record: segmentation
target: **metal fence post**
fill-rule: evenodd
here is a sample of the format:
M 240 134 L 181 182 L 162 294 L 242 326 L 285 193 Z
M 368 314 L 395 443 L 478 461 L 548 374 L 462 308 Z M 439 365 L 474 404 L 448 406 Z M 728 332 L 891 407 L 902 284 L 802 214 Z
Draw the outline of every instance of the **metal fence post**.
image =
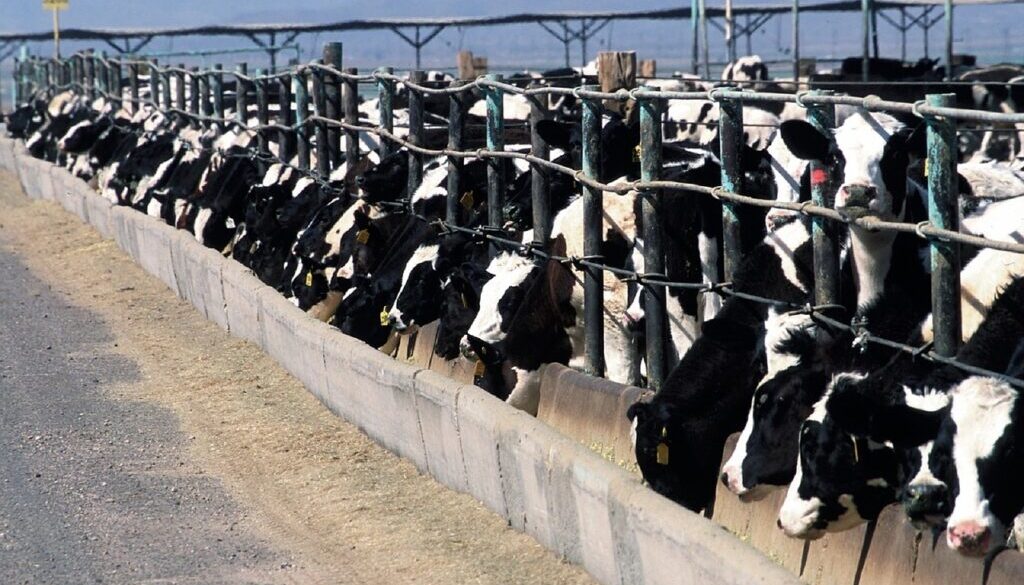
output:
M 584 267 L 584 320 L 585 372 L 597 377 L 603 377 L 605 371 L 604 348 L 603 297 L 603 271 L 590 267 Z M 582 170 L 584 175 L 591 179 L 600 180 L 602 105 L 600 101 L 586 98 L 582 100 Z M 603 227 L 603 191 L 589 186 L 583 186 L 583 216 L 584 256 L 589 260 L 602 261 L 601 250 Z M 587 91 L 600 91 L 600 85 L 586 85 L 582 88 Z
M 184 72 L 185 66 L 184 64 L 179 64 L 178 68 L 179 70 L 174 73 L 176 83 L 175 92 L 175 108 L 182 111 L 186 111 L 187 106 L 186 99 L 186 81 Z
M 393 132 L 393 102 L 395 86 L 391 79 L 378 78 L 378 112 L 379 116 L 378 125 L 389 133 Z M 384 158 L 393 151 L 393 144 L 385 138 L 381 138 L 379 145 L 379 155 L 382 160 Z M 393 68 L 389 67 L 377 68 L 377 73 L 388 75 L 393 75 Z
M 201 114 L 200 96 L 200 77 L 198 67 L 193 67 L 190 69 L 189 82 L 189 105 L 188 110 L 193 116 L 197 116 Z M 194 117 L 190 121 L 193 128 L 197 128 L 201 125 Z
M 210 89 L 212 96 L 213 115 L 217 120 L 215 123 L 219 132 L 223 133 L 224 127 L 223 121 L 225 112 L 224 105 L 224 86 L 223 65 L 218 63 L 213 65 L 213 72 L 210 78 Z
M 666 287 L 647 284 L 644 290 L 643 303 L 646 327 L 646 359 L 648 379 L 648 386 L 656 391 L 661 388 L 667 376 L 666 348 L 668 333 L 666 310 Z M 641 180 L 652 181 L 659 179 L 662 163 L 662 150 L 661 101 L 654 99 L 640 99 L 640 152 Z M 644 190 L 640 192 L 643 228 L 645 274 L 662 276 L 665 272 L 665 261 L 659 212 L 661 194 L 656 191 Z
M 955 231 L 959 230 L 959 213 L 956 166 L 957 144 L 955 121 L 949 118 L 929 117 L 927 121 L 927 151 L 929 220 L 935 227 Z M 934 318 L 934 349 L 937 354 L 948 357 L 956 355 L 961 336 L 960 294 L 960 243 L 930 239 L 930 250 L 932 273 L 932 306 Z M 926 97 L 928 105 L 940 107 L 956 107 L 955 94 L 930 94 Z
M 839 266 L 838 253 L 839 247 L 837 225 L 826 218 L 815 216 L 812 219 L 812 239 L 814 262 L 815 303 L 820 305 L 838 303 L 840 298 L 839 283 Z M 828 166 L 819 161 L 811 161 L 810 166 L 812 204 L 831 209 L 834 203 L 835 184 Z M 807 120 L 823 134 L 831 138 L 835 122 L 835 106 L 831 104 L 820 104 L 807 107 Z M 832 90 L 812 90 L 807 95 L 832 95 Z
M 336 75 L 324 73 L 323 77 L 325 106 L 323 116 L 335 121 L 341 117 L 341 99 L 340 80 Z M 340 138 L 341 134 L 339 128 L 323 126 L 326 132 L 326 140 L 327 152 L 330 158 L 330 168 L 335 169 L 341 166 L 341 145 Z M 324 65 L 339 70 L 342 64 L 343 44 L 339 42 L 329 42 L 324 45 L 322 60 Z M 317 141 L 321 140 L 318 134 Z
M 488 225 L 494 228 L 501 228 L 504 224 L 504 160 L 499 158 L 488 158 L 487 163 L 488 213 Z M 486 145 L 488 150 L 495 151 L 504 150 L 503 90 L 488 85 L 483 87 L 486 100 Z M 486 80 L 494 82 L 501 82 L 504 77 L 500 74 L 486 74 Z
M 150 100 L 154 109 L 160 110 L 160 103 L 159 99 L 160 95 L 160 79 L 157 70 L 158 65 L 156 60 L 154 60 L 149 64 L 148 71 L 150 94 Z
M 721 186 L 725 190 L 733 193 L 742 191 L 741 150 L 744 143 L 743 132 L 743 106 L 740 100 L 724 99 L 719 101 L 719 129 L 721 172 Z M 730 281 L 743 255 L 740 224 L 738 216 L 738 205 L 734 203 L 722 202 L 724 268 L 724 281 Z
M 279 147 L 278 158 L 285 163 L 289 163 L 295 151 L 294 143 L 295 141 L 295 136 L 292 130 L 293 122 L 292 102 L 290 89 L 291 82 L 288 76 L 282 76 L 278 78 L 279 103 L 278 124 L 285 127 L 279 131 Z
M 297 153 L 297 167 L 307 171 L 310 167 L 310 146 L 309 133 L 306 124 L 309 108 L 309 95 L 306 80 L 306 75 L 302 72 L 297 70 L 291 74 L 292 88 L 295 99 L 296 149 Z
M 267 90 L 268 81 L 263 78 L 263 70 L 258 68 L 255 72 L 257 78 L 254 82 L 255 88 L 257 111 L 257 125 L 262 128 L 257 133 L 257 146 L 258 152 L 262 155 L 269 155 L 269 143 L 266 130 L 262 129 L 269 123 L 269 98 Z M 261 174 L 265 174 L 267 170 L 267 163 L 262 159 L 258 161 L 258 168 Z
M 85 55 L 83 58 L 84 69 L 85 73 L 85 79 L 86 93 L 90 99 L 94 99 L 96 97 L 95 76 L 95 62 L 91 55 Z
M 212 118 L 213 110 L 213 106 L 211 100 L 211 79 L 209 75 L 209 71 L 202 71 L 198 77 L 199 83 L 200 105 L 201 110 L 200 113 L 203 117 Z M 212 121 L 206 120 L 202 124 L 208 128 L 212 128 Z
M 172 73 L 169 71 L 165 71 L 161 74 L 162 104 L 166 111 L 174 107 L 172 100 L 172 86 L 171 81 Z
M 455 225 L 460 225 L 461 221 L 460 203 L 463 196 L 461 171 L 464 163 L 460 157 L 448 156 L 447 197 L 445 218 L 448 223 Z M 465 131 L 464 127 L 466 110 L 464 104 L 463 94 L 459 91 L 448 94 L 449 109 L 448 148 L 452 150 L 462 150 L 464 145 Z M 451 82 L 450 87 L 457 87 L 462 85 L 464 81 L 456 79 Z
M 532 225 L 534 230 L 534 241 L 546 247 L 551 231 L 551 209 L 549 189 L 550 183 L 547 169 L 536 164 L 531 170 Z M 545 160 L 549 159 L 549 146 L 540 135 L 537 129 L 538 123 L 549 117 L 547 96 L 543 94 L 529 96 L 531 110 L 530 111 L 531 153 L 535 156 Z
M 248 70 L 247 63 L 241 62 L 236 65 L 235 115 L 236 121 L 240 127 L 240 131 L 244 131 L 248 127 L 249 111 L 249 83 L 247 78 Z
M 109 91 L 114 97 L 116 104 L 117 110 L 123 109 L 123 84 L 121 66 L 120 61 L 112 61 L 109 68 L 110 82 Z
M 351 77 L 342 80 L 342 93 L 344 120 L 347 125 L 358 125 L 358 83 L 352 76 L 358 75 L 358 68 L 346 68 L 343 72 Z M 351 129 L 345 129 L 345 160 L 348 168 L 352 168 L 359 160 L 359 132 Z
M 422 146 L 423 140 L 423 96 L 419 91 L 407 86 L 408 96 L 409 133 L 408 139 L 414 146 Z M 410 200 L 422 181 L 422 156 L 418 153 L 414 152 L 410 149 L 409 154 L 407 191 Z M 422 84 L 426 78 L 424 72 L 416 70 L 409 73 L 409 81 L 414 84 Z
M 318 175 L 325 180 L 329 178 L 332 167 L 332 157 L 329 151 L 328 136 L 328 128 L 324 123 L 318 121 L 312 126 L 315 137 L 316 171 Z M 312 79 L 312 95 L 313 111 L 315 116 L 327 118 L 326 105 L 325 85 L 328 74 L 317 66 L 311 69 Z
M 139 101 L 140 93 L 138 71 L 138 65 L 135 63 L 128 63 L 129 83 L 129 90 L 131 102 L 131 110 L 132 114 L 138 113 L 140 111 L 141 105 Z

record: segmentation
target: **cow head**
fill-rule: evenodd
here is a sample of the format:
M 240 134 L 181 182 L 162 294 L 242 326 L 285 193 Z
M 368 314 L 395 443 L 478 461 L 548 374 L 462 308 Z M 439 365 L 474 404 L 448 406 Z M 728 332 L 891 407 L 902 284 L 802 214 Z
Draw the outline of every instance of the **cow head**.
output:
M 833 157 L 841 162 L 843 177 L 835 197 L 835 208 L 851 219 L 869 215 L 889 220 L 900 220 L 905 214 L 907 169 L 913 161 L 924 157 L 926 135 L 923 124 L 913 129 L 890 115 L 860 111 L 855 115 L 850 115 L 834 133 L 836 150 L 832 150 L 828 139 L 807 122 L 792 120 L 783 123 L 780 129 L 784 142 L 793 154 L 805 160 L 827 161 Z M 812 176 L 810 181 L 825 179 Z
M 369 203 L 375 205 L 385 201 L 392 202 L 401 200 L 407 192 L 408 172 L 408 153 L 404 151 L 398 151 L 384 158 L 379 164 L 356 177 L 355 181 L 360 191 L 359 197 Z
M 484 343 L 496 344 L 504 340 L 509 330 L 512 320 L 535 279 L 541 272 L 540 267 L 529 258 L 512 252 L 503 252 L 494 258 L 486 270 L 493 276 L 481 289 L 479 309 L 475 318 L 469 328 L 468 334 Z M 463 343 L 463 352 L 468 355 L 473 352 L 467 343 Z
M 950 547 L 965 555 L 981 555 L 1012 525 L 1014 518 L 1024 507 L 1024 461 L 1021 455 L 1024 444 L 1024 404 L 1019 391 L 1004 381 L 994 378 L 975 376 L 966 379 L 954 388 L 949 415 L 935 447 L 937 451 L 950 453 L 955 467 L 954 501 L 947 528 L 947 542 Z
M 895 500 L 896 472 L 896 452 L 890 447 L 851 433 L 838 424 L 831 414 L 837 408 L 830 403 L 831 390 L 816 404 L 812 413 L 801 425 L 796 471 L 779 514 L 778 524 L 788 536 L 809 539 L 819 538 L 827 532 L 840 532 L 876 518 L 884 507 Z M 859 374 L 842 374 L 833 385 L 861 379 Z
M 812 413 L 814 405 L 824 392 L 827 382 L 828 367 L 819 333 L 808 315 L 795 315 L 770 318 L 765 343 L 769 371 L 755 390 L 746 422 L 733 453 L 724 465 L 721 479 L 724 485 L 744 501 L 758 500 L 768 494 L 771 486 L 785 486 L 793 478 L 798 450 L 800 424 Z

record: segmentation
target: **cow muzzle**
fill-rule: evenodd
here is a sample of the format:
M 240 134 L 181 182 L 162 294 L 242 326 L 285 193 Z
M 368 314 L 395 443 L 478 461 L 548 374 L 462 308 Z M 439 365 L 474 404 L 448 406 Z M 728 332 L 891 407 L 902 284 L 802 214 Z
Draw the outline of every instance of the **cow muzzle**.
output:
M 963 555 L 972 556 L 981 556 L 986 553 L 991 543 L 991 529 L 975 521 L 965 521 L 949 527 L 947 531 L 947 543 L 949 547 Z
M 874 185 L 860 184 L 843 184 L 836 195 L 835 208 L 841 215 L 850 220 L 865 216 L 872 212 L 871 205 L 875 200 L 878 194 L 878 189 Z

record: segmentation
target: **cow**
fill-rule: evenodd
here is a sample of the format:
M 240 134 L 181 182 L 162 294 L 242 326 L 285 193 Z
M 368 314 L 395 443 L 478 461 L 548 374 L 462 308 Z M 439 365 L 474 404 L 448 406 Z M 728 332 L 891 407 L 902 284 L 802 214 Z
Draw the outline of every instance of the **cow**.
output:
M 882 507 L 899 497 L 912 520 L 921 526 L 939 524 L 950 511 L 949 500 L 957 474 L 950 472 L 951 439 L 962 435 L 949 427 L 951 416 L 950 397 L 956 397 L 956 388 L 978 377 L 952 365 L 937 368 L 902 355 L 890 365 L 870 373 L 846 373 L 836 376 L 801 430 L 797 471 L 780 514 L 780 525 L 789 535 L 812 539 L 828 531 L 840 531 L 875 518 Z M 996 372 L 1014 371 L 1019 342 L 1024 334 L 1024 278 L 1015 278 L 993 305 L 989 317 L 957 354 L 957 361 Z M 977 547 L 984 538 L 965 529 L 964 547 Z M 847 445 L 867 446 L 867 450 L 846 450 Z M 964 428 L 967 435 L 981 427 Z
M 634 429 L 636 459 L 646 481 L 658 492 L 692 510 L 702 510 L 711 507 L 723 448 L 727 436 L 742 427 L 753 389 L 765 373 L 764 336 L 769 313 L 767 305 L 742 297 L 727 298 L 716 318 L 705 323 L 702 336 L 697 339 L 651 400 L 632 405 L 627 412 Z M 810 223 L 801 218 L 769 234 L 743 259 L 733 279 L 733 289 L 799 305 L 808 302 L 812 286 Z

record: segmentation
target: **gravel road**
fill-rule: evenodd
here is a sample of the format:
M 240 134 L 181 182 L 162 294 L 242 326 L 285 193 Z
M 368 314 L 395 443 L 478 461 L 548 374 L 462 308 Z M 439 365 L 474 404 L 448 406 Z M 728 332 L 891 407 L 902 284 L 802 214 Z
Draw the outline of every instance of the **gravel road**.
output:
M 585 572 L 558 559 L 467 496 L 451 492 L 370 441 L 359 430 L 330 414 L 296 381 L 253 346 L 232 338 L 205 320 L 96 233 L 52 203 L 28 201 L 11 175 L 0 172 L 0 551 L 0 583 L 380 583 L 591 584 Z

